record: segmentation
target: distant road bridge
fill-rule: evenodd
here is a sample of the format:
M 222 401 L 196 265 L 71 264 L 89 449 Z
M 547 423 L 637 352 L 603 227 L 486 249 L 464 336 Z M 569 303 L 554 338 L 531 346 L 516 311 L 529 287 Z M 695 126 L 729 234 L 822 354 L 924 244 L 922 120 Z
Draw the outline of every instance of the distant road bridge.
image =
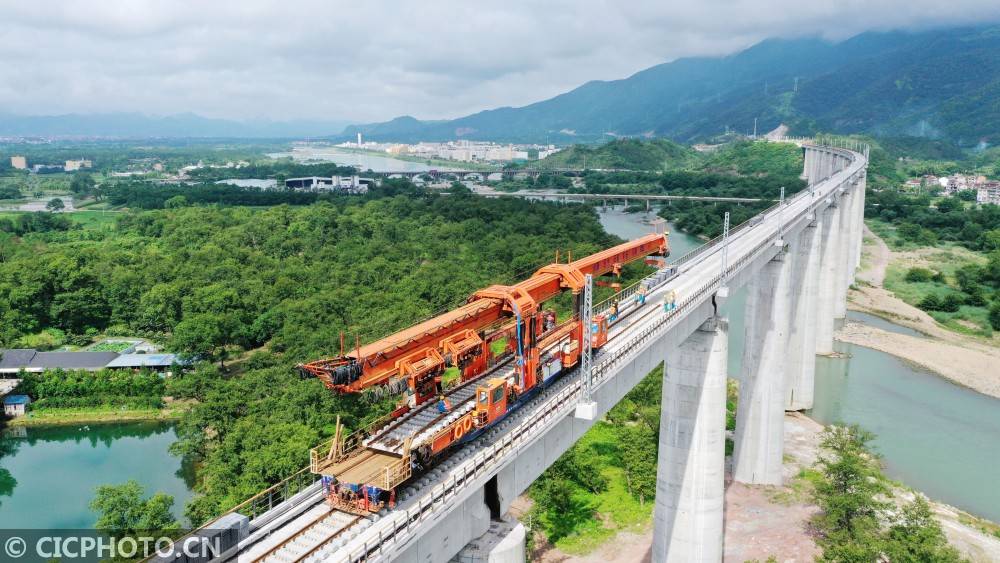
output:
M 530 178 L 534 179 L 543 174 L 559 175 L 573 177 L 583 176 L 584 172 L 630 172 L 630 170 L 620 169 L 577 169 L 567 168 L 545 169 L 525 169 L 482 170 L 436 169 L 420 171 L 379 171 L 365 172 L 365 174 L 381 178 L 407 178 L 412 180 L 421 177 L 427 177 L 434 180 L 445 179 L 453 177 L 459 180 L 465 180 L 478 179 L 483 181 L 488 180 L 497 180 L 523 178 Z
M 696 196 L 653 194 L 648 195 L 626 194 L 606 194 L 526 191 L 506 192 L 479 188 L 472 190 L 478 195 L 489 198 L 506 197 L 516 197 L 529 199 L 550 200 L 569 202 L 601 201 L 606 208 L 608 201 L 622 201 L 627 208 L 629 201 L 645 201 L 648 211 L 652 201 L 696 201 L 742 203 L 750 203 L 770 200 L 755 198 L 721 197 L 713 196 Z
M 223 539 L 221 561 L 446 562 L 457 556 L 462 561 L 524 561 L 525 529 L 506 515 L 513 501 L 655 367 L 664 365 L 651 561 L 717 562 L 722 559 L 725 480 L 725 421 L 729 330 L 720 308 L 733 291 L 746 287 L 746 328 L 737 335 L 744 343 L 733 457 L 733 480 L 748 484 L 781 485 L 782 479 L 784 412 L 812 408 L 816 354 L 833 354 L 834 320 L 846 317 L 846 294 L 860 260 L 868 147 L 855 144 L 848 147 L 804 146 L 807 188 L 646 277 L 646 299 L 636 299 L 637 284 L 618 293 L 619 317 L 610 327 L 607 342 L 593 357 L 592 369 L 569 372 L 501 422 L 401 489 L 395 508 L 372 516 L 341 513 L 324 503 L 321 485 L 306 468 L 195 532 L 199 535 Z M 608 302 L 594 306 L 595 313 L 607 312 Z

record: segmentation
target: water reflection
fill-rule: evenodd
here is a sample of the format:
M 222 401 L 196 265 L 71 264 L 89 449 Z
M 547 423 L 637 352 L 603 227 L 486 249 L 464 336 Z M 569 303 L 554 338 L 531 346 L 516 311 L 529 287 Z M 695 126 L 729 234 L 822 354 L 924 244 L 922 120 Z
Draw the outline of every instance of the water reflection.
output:
M 178 518 L 182 517 L 184 504 L 191 496 L 192 472 L 181 464 L 181 459 L 170 454 L 168 448 L 177 439 L 173 425 L 159 422 L 136 423 L 95 425 L 76 425 L 64 427 L 30 428 L 20 432 L 7 432 L 0 440 L 0 470 L 0 494 L 6 494 L 0 501 L 0 528 L 88 528 L 93 526 L 97 516 L 88 506 L 98 485 L 122 483 L 130 479 L 138 480 L 146 489 L 146 493 L 163 492 L 175 498 L 174 513 Z

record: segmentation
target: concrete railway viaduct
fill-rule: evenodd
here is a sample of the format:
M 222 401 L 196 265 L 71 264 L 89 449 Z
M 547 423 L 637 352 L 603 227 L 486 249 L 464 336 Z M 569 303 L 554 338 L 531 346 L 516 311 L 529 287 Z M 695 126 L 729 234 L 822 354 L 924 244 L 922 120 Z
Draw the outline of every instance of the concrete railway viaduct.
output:
M 718 309 L 733 290 L 747 288 L 746 316 L 745 347 L 733 461 L 734 479 L 747 484 L 781 484 L 784 411 L 810 408 L 813 401 L 815 355 L 833 353 L 834 320 L 846 316 L 846 293 L 860 259 L 868 147 L 854 144 L 847 146 L 804 145 L 806 189 L 670 264 L 645 304 L 639 304 L 592 360 L 592 366 L 569 374 L 497 426 L 412 483 L 399 497 L 398 507 L 371 518 L 335 513 L 324 507 L 316 477 L 304 470 L 206 526 L 195 534 L 223 538 L 223 551 L 214 560 L 360 562 L 524 561 L 524 529 L 505 515 L 516 497 L 660 362 L 665 362 L 652 557 L 653 562 L 716 562 L 722 559 L 728 323 Z M 672 291 L 678 296 L 676 309 L 664 312 L 660 296 Z

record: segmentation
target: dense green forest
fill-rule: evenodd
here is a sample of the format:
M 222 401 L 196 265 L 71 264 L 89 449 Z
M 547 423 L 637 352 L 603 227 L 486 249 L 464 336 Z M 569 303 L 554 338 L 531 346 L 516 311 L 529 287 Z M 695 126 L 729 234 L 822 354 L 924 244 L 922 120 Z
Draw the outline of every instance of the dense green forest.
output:
M 288 146 L 284 143 L 224 141 L 207 139 L 161 139 L 146 141 L 114 141 L 106 140 L 84 141 L 54 141 L 43 144 L 12 143 L 8 144 L 0 143 L 0 173 L 11 172 L 10 155 L 25 155 L 30 166 L 37 164 L 62 165 L 68 160 L 85 158 L 92 161 L 94 171 L 123 170 L 133 165 L 148 165 L 153 162 L 161 162 L 169 171 L 201 161 L 207 165 L 256 159 L 267 152 L 285 150 Z
M 299 378 L 292 369 L 296 363 L 335 353 L 340 330 L 368 342 L 463 301 L 474 290 L 498 282 L 509 282 L 550 261 L 556 247 L 582 256 L 617 241 L 603 231 L 592 208 L 474 197 L 425 195 L 415 192 L 405 195 L 348 198 L 295 207 L 184 207 L 124 214 L 112 227 L 33 231 L 5 238 L 0 273 L 0 341 L 7 347 L 49 328 L 72 335 L 99 332 L 150 336 L 179 350 L 217 363 L 203 363 L 191 372 L 168 379 L 164 393 L 197 402 L 180 422 L 175 450 L 199 466 L 198 495 L 186 511 L 196 523 L 241 501 L 307 464 L 309 449 L 331 430 L 337 414 L 354 426 L 383 412 L 355 397 L 335 397 L 316 380 Z
M 666 139 L 645 140 L 631 139 L 622 139 L 599 145 L 574 145 L 537 162 L 531 162 L 526 165 L 532 168 L 617 169 L 644 171 L 656 171 L 684 167 L 698 159 L 697 153 L 688 147 Z
M 333 163 L 316 163 L 304 164 L 298 163 L 289 158 L 284 158 L 279 160 L 269 161 L 253 161 L 248 165 L 237 168 L 201 168 L 192 170 L 189 174 L 193 179 L 208 182 L 213 182 L 219 180 L 237 178 L 251 178 L 255 179 L 276 178 L 283 179 L 292 177 L 350 175 L 359 173 L 355 167 L 338 165 Z

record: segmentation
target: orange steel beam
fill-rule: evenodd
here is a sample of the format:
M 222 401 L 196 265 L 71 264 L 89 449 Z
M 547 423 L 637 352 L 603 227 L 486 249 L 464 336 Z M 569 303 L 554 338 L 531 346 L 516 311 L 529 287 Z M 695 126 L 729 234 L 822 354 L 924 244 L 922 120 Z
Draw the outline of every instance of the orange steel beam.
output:
M 427 320 L 375 342 L 360 347 L 355 353 L 336 358 L 323 359 L 298 366 L 302 371 L 320 378 L 328 387 L 343 392 L 358 392 L 373 386 L 383 384 L 400 375 L 401 362 L 416 352 L 432 348 L 440 351 L 448 338 L 468 330 L 476 331 L 516 314 L 524 318 L 536 312 L 538 305 L 566 290 L 578 293 L 583 287 L 586 273 L 595 277 L 609 273 L 619 274 L 622 265 L 653 255 L 667 255 L 669 250 L 666 233 L 648 235 L 605 250 L 567 264 L 555 263 L 540 269 L 530 278 L 512 286 L 493 286 L 473 294 L 468 303 L 432 319 Z M 355 373 L 357 379 L 348 383 L 336 383 L 334 371 L 354 363 L 360 363 L 360 374 Z

